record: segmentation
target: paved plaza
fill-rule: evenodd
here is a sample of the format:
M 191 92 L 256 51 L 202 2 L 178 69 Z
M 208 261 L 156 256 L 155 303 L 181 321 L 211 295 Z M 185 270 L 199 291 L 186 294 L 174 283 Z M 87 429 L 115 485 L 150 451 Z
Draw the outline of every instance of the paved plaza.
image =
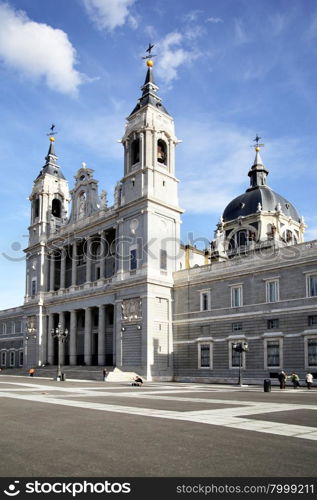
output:
M 95 477 L 231 477 L 251 476 L 268 477 L 314 477 L 317 454 L 317 391 L 304 388 L 281 391 L 275 386 L 270 393 L 264 393 L 262 387 L 248 387 L 170 383 L 145 383 L 143 387 L 133 387 L 127 382 L 118 383 L 75 381 L 57 382 L 51 379 L 7 376 L 3 374 L 0 378 L 1 458 L 1 476 L 20 477 L 24 476 L 47 477 L 61 476 L 76 477 L 84 476 Z

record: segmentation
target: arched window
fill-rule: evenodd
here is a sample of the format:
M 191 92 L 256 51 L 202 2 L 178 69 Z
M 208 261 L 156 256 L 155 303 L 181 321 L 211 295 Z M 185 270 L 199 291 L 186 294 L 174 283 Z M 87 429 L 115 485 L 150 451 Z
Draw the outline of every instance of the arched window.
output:
M 251 243 L 256 241 L 256 230 L 250 229 L 250 227 L 247 229 L 242 229 L 234 233 L 231 237 L 229 243 L 229 249 L 232 250 L 241 247 L 249 246 Z
M 33 200 L 33 222 L 38 216 L 39 218 L 39 198 L 37 198 Z
M 286 243 L 290 245 L 292 244 L 296 244 L 297 243 L 297 239 L 296 236 L 291 230 L 287 229 L 286 229 L 283 234 L 283 238 Z
M 167 146 L 165 142 L 161 139 L 159 139 L 157 143 L 157 161 L 166 165 L 167 163 Z
M 61 202 L 60 200 L 55 198 L 52 202 L 52 215 L 59 218 L 61 217 Z
M 131 147 L 131 165 L 133 165 L 139 162 L 140 160 L 140 140 L 138 139 L 136 139 L 132 142 Z

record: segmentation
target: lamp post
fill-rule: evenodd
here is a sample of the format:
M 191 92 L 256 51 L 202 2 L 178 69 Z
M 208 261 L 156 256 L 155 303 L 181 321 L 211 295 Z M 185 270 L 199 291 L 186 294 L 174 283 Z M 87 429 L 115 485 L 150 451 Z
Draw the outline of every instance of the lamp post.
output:
M 29 365 L 28 354 L 29 356 L 28 347 L 28 341 L 34 339 L 36 339 L 36 328 L 34 325 L 34 320 L 33 318 L 29 318 L 27 323 L 27 327 L 26 328 L 27 334 L 25 337 L 25 350 L 26 364 L 27 368 Z
M 239 374 L 238 385 L 242 385 L 241 375 L 242 361 L 242 353 L 248 351 L 248 343 L 246 342 L 239 342 L 232 344 L 232 346 L 233 350 L 239 353 Z
M 61 324 L 57 324 L 59 325 L 55 328 L 51 328 L 51 335 L 55 338 L 57 339 L 58 347 L 58 358 L 57 377 L 57 381 L 61 381 L 62 379 L 62 375 L 60 357 L 60 344 L 64 343 L 66 341 L 68 334 L 68 329 L 62 329 Z

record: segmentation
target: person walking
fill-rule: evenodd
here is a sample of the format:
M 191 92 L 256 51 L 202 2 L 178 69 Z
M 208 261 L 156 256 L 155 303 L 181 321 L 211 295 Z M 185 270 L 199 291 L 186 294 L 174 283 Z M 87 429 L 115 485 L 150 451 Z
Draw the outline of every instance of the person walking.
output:
M 285 371 L 281 370 L 278 375 L 278 379 L 280 384 L 280 389 L 285 389 L 287 377 L 287 373 L 286 375 Z
M 295 373 L 293 372 L 291 375 L 291 380 L 293 384 L 293 388 L 296 389 L 300 386 L 299 380 L 299 376 Z
M 306 375 L 305 381 L 306 379 L 307 388 L 310 390 L 313 384 L 313 376 L 309 371 Z

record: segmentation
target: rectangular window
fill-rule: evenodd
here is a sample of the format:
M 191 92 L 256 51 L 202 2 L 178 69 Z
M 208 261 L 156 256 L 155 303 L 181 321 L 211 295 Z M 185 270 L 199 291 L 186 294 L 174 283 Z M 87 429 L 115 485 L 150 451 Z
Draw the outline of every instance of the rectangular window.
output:
M 267 281 L 266 284 L 266 301 L 269 302 L 277 302 L 279 299 L 279 281 L 277 280 L 273 280 L 271 281 Z
M 273 319 L 268 319 L 267 322 L 267 328 L 270 329 L 275 329 L 279 327 L 279 319 L 275 319 L 277 318 Z
M 12 334 L 13 332 L 13 325 L 12 321 L 8 321 L 7 324 L 7 328 L 6 333 L 8 334 Z
M 22 333 L 22 321 L 20 320 L 16 320 L 15 323 L 15 333 Z
M 100 278 L 100 267 L 96 267 L 96 280 L 99 280 Z
M 132 249 L 131 251 L 130 249 L 130 270 L 136 270 L 137 268 L 137 251 L 136 249 Z
M 10 351 L 10 367 L 16 366 L 15 365 L 15 353 L 14 351 Z
M 31 294 L 32 296 L 36 295 L 37 288 L 36 285 L 36 279 L 32 279 L 31 286 Z
M 6 366 L 6 353 L 7 352 L 3 351 L 1 353 L 1 366 Z
M 308 339 L 308 365 L 311 367 L 317 367 L 317 338 L 313 338 L 315 339 Z
M 232 323 L 232 331 L 239 331 L 243 329 L 243 327 L 242 323 Z
M 162 249 L 160 251 L 160 269 L 163 270 L 167 270 L 167 251 Z
M 313 276 L 308 276 L 308 296 L 312 297 L 313 296 L 317 296 L 317 275 Z
M 313 316 L 308 316 L 308 325 L 311 326 L 316 326 L 317 324 L 317 315 L 311 315 Z
M 231 289 L 231 307 L 238 307 L 242 306 L 242 286 L 233 286 Z
M 212 351 L 210 342 L 207 344 L 198 344 L 198 349 L 199 349 L 198 353 L 199 357 L 198 362 L 199 360 L 199 368 L 206 368 L 210 369 L 212 367 L 211 356 Z
M 279 340 L 270 340 L 268 341 L 267 342 L 267 366 L 268 368 L 275 367 L 279 367 L 280 365 L 280 344 Z
M 24 354 L 22 349 L 20 352 L 19 350 L 19 366 L 23 366 L 24 358 Z
M 210 295 L 209 291 L 202 291 L 204 292 L 200 292 L 200 310 L 202 311 L 206 311 L 210 309 Z

